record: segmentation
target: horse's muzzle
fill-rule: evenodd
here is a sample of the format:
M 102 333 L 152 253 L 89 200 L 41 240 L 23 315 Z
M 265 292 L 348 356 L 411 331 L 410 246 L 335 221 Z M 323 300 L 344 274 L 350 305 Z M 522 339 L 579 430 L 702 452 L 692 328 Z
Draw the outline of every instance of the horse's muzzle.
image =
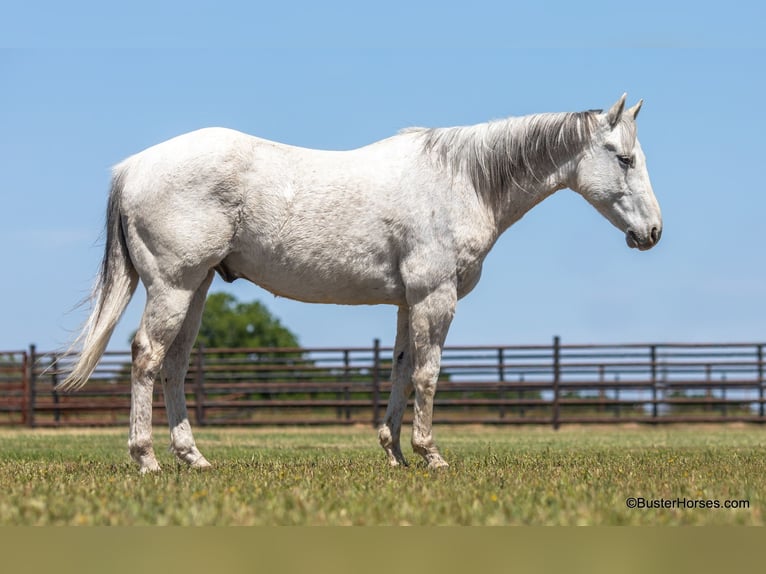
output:
M 660 240 L 662 233 L 662 227 L 653 226 L 647 234 L 640 234 L 630 228 L 626 233 L 626 239 L 627 245 L 631 248 L 636 248 L 642 251 L 648 250 L 655 246 Z

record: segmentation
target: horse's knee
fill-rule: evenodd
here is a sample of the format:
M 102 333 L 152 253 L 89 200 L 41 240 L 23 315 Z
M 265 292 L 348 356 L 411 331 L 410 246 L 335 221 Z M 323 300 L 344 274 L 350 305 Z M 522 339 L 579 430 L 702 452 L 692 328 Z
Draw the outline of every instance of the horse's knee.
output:
M 439 370 L 438 368 L 421 368 L 413 376 L 413 385 L 418 396 L 425 399 L 433 399 L 436 393 Z

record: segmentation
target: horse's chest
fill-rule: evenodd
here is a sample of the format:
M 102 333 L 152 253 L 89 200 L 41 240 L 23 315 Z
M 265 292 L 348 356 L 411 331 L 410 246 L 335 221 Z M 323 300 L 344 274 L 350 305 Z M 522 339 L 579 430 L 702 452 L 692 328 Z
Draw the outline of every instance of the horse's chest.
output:
M 483 260 L 476 259 L 469 262 L 465 262 L 462 266 L 458 266 L 457 273 L 457 287 L 458 297 L 462 298 L 474 289 L 481 276 Z

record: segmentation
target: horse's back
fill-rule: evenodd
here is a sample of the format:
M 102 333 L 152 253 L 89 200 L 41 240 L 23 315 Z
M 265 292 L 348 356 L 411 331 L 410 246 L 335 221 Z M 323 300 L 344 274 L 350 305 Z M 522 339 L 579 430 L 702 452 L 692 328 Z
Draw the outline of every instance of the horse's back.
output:
M 456 206 L 447 199 L 448 186 L 423 164 L 417 133 L 404 133 L 349 151 L 315 150 L 270 141 L 225 128 L 207 128 L 173 138 L 137 154 L 117 167 L 126 177 L 123 205 L 130 225 L 129 243 L 137 244 L 144 238 L 151 238 L 153 252 L 163 254 L 165 266 L 177 267 L 179 263 L 215 267 L 228 281 L 242 276 L 280 295 L 306 301 L 357 304 L 388 303 L 400 304 L 406 296 L 400 268 L 403 261 L 412 261 L 412 254 L 439 266 L 437 276 L 450 272 Z

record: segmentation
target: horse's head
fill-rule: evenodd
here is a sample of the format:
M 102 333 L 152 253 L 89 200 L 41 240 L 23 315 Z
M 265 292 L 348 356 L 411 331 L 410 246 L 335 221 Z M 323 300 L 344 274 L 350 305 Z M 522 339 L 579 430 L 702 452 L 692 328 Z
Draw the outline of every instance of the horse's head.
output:
M 590 145 L 586 146 L 577 163 L 572 188 L 579 193 L 615 226 L 625 233 L 627 244 L 632 248 L 646 251 L 658 243 L 662 232 L 662 221 L 660 208 L 654 195 L 647 170 L 645 157 L 637 138 L 636 119 L 643 101 L 625 110 L 625 95 L 607 111 L 597 116 L 598 123 L 593 132 Z

